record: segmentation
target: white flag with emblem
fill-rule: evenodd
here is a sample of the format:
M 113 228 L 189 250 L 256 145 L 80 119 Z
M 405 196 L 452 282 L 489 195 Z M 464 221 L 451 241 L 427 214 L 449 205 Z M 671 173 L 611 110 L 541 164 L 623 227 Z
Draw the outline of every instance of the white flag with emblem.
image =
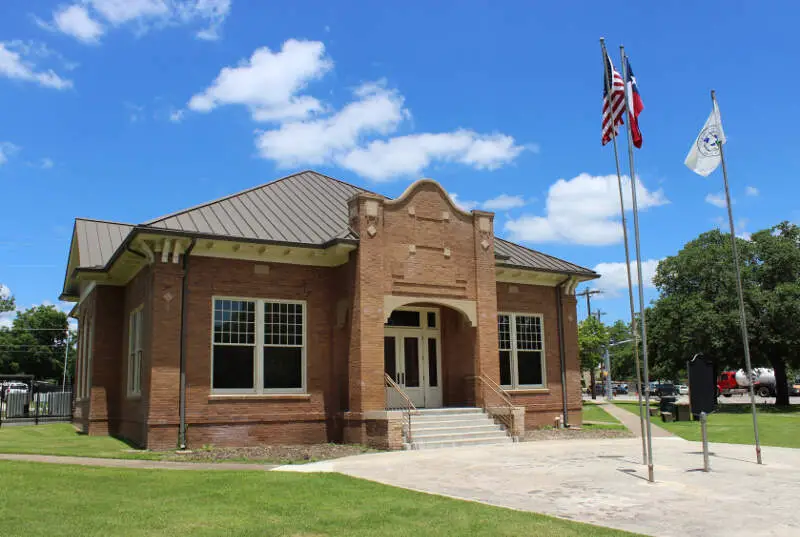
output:
M 720 144 L 724 144 L 726 141 L 721 121 L 718 105 L 715 100 L 713 109 L 704 126 L 690 150 L 685 160 L 685 165 L 698 174 L 705 177 L 712 173 L 719 166 L 721 159 Z

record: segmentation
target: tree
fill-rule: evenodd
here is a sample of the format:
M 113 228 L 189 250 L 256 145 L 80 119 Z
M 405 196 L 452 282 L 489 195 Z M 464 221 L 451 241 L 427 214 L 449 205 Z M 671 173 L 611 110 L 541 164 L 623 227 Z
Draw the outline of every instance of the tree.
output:
M 595 370 L 603 360 L 604 351 L 609 342 L 609 336 L 608 331 L 604 324 L 595 317 L 590 316 L 579 324 L 578 329 L 578 334 L 579 352 L 581 364 L 581 370 L 590 370 L 591 388 L 591 395 L 594 400 L 596 398 L 595 389 Z
M 15 301 L 8 287 L 0 283 L 0 313 L 11 311 L 15 310 Z
M 679 253 L 660 262 L 653 280 L 661 296 L 647 312 L 648 340 L 654 377 L 676 378 L 685 367 L 686 361 L 698 352 L 713 360 L 719 368 L 740 368 L 744 366 L 744 348 L 742 344 L 738 298 L 732 258 L 730 235 L 714 230 L 702 234 L 696 239 L 686 244 Z M 796 321 L 800 316 L 800 228 L 787 222 L 755 234 L 750 241 L 736 238 L 744 290 L 745 307 L 753 366 L 770 366 L 775 370 L 777 386 L 777 405 L 788 405 L 787 367 L 797 367 L 800 359 L 800 326 Z
M 611 373 L 613 379 L 632 379 L 636 377 L 633 341 L 629 343 L 611 346 L 609 350 L 611 365 Z M 608 327 L 609 339 L 610 343 L 617 343 L 631 340 L 631 333 L 630 324 L 622 320 L 617 320 L 612 326 Z
M 51 305 L 49 306 L 36 306 L 24 311 L 19 311 L 10 328 L 0 329 L 0 373 L 11 374 L 29 374 L 38 379 L 48 379 L 61 380 L 64 368 L 65 345 L 70 345 L 70 370 L 74 370 L 74 341 L 69 340 L 67 315 Z M 68 370 L 68 376 L 72 376 Z

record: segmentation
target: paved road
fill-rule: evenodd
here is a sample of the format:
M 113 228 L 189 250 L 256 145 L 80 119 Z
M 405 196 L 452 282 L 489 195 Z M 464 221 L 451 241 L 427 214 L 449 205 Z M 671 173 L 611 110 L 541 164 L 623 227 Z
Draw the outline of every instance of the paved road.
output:
M 755 465 L 752 446 L 712 444 L 711 474 L 697 470 L 703 466 L 699 444 L 673 438 L 653 438 L 656 484 L 647 483 L 645 467 L 641 465 L 640 439 L 550 441 L 467 448 L 459 448 L 370 454 L 299 466 L 278 468 L 294 471 L 334 471 L 391 485 L 540 513 L 657 536 L 706 537 L 723 536 L 727 537 L 784 536 L 800 534 L 800 516 L 794 492 L 800 482 L 800 449 L 764 448 L 764 466 Z

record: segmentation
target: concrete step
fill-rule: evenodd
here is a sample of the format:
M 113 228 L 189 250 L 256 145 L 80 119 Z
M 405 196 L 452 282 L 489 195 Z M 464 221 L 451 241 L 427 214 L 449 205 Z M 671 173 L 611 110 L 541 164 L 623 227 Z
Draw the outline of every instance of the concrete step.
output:
M 467 421 L 485 419 L 490 419 L 487 414 L 479 413 L 465 413 L 461 414 L 453 413 L 448 414 L 416 415 L 411 416 L 412 423 L 416 422 L 421 423 L 443 421 Z
M 403 446 L 407 449 L 425 449 L 445 447 L 483 445 L 513 442 L 504 428 L 498 424 L 481 408 L 443 408 L 441 409 L 423 409 L 411 415 L 411 442 Z
M 412 439 L 414 443 L 424 443 L 442 441 L 484 439 L 508 438 L 504 431 L 492 430 L 488 431 L 453 432 L 451 431 L 441 431 L 418 433 L 412 433 Z
M 459 431 L 463 432 L 493 430 L 503 430 L 502 426 L 490 420 L 472 421 L 457 420 L 455 421 L 442 421 L 418 423 L 412 422 L 412 431 L 422 433 L 428 431 Z
M 435 441 L 412 442 L 412 449 L 430 449 L 450 447 L 475 446 L 484 445 L 492 445 L 512 443 L 512 439 L 506 435 L 497 435 L 496 437 L 456 439 L 441 440 Z

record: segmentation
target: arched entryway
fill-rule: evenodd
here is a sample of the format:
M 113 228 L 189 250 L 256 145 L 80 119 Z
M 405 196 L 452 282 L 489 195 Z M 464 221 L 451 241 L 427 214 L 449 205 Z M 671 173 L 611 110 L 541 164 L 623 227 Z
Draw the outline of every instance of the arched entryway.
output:
M 475 402 L 472 387 L 466 380 L 468 376 L 474 374 L 474 331 L 471 320 L 464 311 L 430 302 L 419 303 L 412 302 L 391 310 L 387 315 L 384 327 L 384 371 L 413 403 L 418 408 L 438 408 L 446 406 L 459 406 Z M 404 399 L 395 386 L 386 386 L 386 409 L 403 408 Z

